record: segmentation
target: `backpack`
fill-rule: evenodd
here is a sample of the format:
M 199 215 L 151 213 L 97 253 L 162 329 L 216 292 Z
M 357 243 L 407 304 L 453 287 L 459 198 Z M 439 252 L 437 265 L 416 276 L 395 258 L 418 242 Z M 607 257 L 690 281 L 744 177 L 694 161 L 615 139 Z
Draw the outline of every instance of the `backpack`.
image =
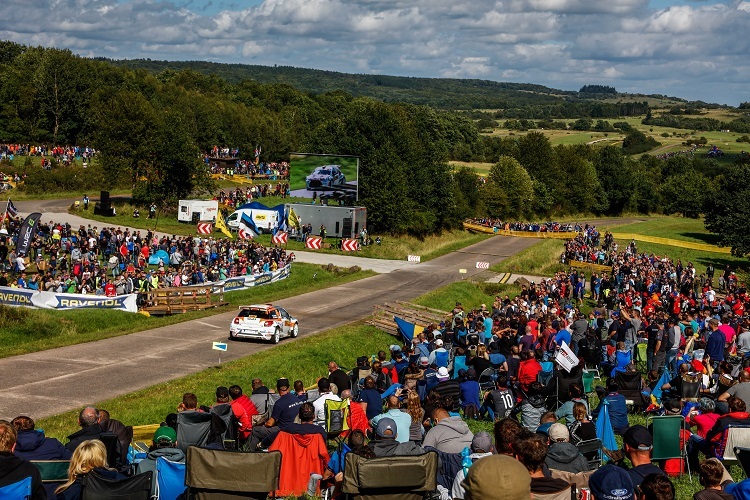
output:
M 348 400 L 340 401 L 330 400 L 326 400 L 324 409 L 325 411 L 325 429 L 328 434 L 339 434 L 342 432 L 349 430 L 348 419 L 350 410 Z

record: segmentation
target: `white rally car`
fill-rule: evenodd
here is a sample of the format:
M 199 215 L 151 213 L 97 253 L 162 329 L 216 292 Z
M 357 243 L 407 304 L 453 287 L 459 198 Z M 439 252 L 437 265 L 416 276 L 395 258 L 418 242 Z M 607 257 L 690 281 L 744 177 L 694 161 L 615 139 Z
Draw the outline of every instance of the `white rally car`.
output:
M 281 307 L 267 304 L 240 306 L 238 313 L 230 324 L 229 339 L 236 339 L 244 338 L 265 340 L 277 344 L 281 338 L 288 337 L 294 338 L 298 336 L 298 321 Z

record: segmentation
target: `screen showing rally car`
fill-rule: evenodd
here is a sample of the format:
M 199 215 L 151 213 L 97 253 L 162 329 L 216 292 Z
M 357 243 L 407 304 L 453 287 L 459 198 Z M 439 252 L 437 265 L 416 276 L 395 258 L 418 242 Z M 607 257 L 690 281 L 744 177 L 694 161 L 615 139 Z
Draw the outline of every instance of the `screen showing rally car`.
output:
M 291 196 L 307 198 L 328 198 L 349 199 L 356 202 L 358 196 L 357 178 L 358 176 L 359 158 L 354 156 L 327 155 L 298 153 L 292 153 L 290 159 L 290 184 Z

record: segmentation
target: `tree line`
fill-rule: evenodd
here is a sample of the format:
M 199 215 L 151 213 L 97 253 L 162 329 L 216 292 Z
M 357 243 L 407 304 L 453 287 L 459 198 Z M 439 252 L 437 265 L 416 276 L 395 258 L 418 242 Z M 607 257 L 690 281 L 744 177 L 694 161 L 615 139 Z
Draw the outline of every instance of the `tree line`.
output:
M 0 142 L 90 145 L 100 152 L 88 172 L 76 171 L 74 177 L 98 183 L 104 189 L 131 188 L 136 202 L 174 204 L 177 199 L 210 191 L 213 187 L 201 154 L 216 145 L 240 148 L 242 158 L 251 159 L 256 146 L 262 146 L 261 161 L 287 160 L 292 151 L 360 156 L 360 201 L 367 206 L 370 230 L 424 235 L 459 226 L 463 218 L 487 215 L 506 218 L 534 218 L 583 213 L 615 215 L 625 212 L 677 212 L 692 216 L 700 214 L 706 197 L 719 182 L 720 169 L 712 159 L 677 157 L 662 160 L 651 156 L 631 157 L 620 146 L 552 145 L 541 132 L 502 138 L 481 135 L 475 122 L 465 114 L 414 103 L 386 102 L 337 90 L 313 93 L 300 90 L 287 83 L 260 83 L 251 79 L 236 81 L 192 70 L 166 69 L 159 73 L 76 56 L 66 50 L 27 47 L 0 41 Z M 70 189 L 71 175 L 65 175 L 65 167 L 54 167 L 52 172 L 29 171 L 28 183 L 62 191 Z M 447 162 L 453 160 L 492 162 L 490 174 L 483 177 L 470 168 L 452 168 Z M 608 129 L 609 123 L 598 119 L 595 126 Z M 615 122 L 611 127 L 625 130 L 626 122 Z M 694 191 L 682 189 L 688 184 L 702 187 Z

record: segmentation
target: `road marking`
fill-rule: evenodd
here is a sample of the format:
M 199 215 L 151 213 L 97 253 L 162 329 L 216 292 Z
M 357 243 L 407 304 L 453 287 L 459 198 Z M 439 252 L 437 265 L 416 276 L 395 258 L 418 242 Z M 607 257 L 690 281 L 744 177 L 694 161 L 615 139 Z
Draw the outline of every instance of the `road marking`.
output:
M 196 323 L 201 324 L 201 325 L 217 329 L 223 328 L 221 326 L 217 326 L 212 324 L 201 321 L 196 321 Z

